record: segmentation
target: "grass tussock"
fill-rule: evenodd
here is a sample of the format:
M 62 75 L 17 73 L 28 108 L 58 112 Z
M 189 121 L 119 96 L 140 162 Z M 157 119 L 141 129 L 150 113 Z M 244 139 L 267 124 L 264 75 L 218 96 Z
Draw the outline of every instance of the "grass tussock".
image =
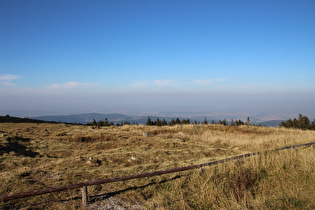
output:
M 170 209 L 268 209 L 315 209 L 315 204 L 314 200 L 315 196 L 314 189 L 315 173 L 315 156 L 313 148 L 309 148 L 295 152 L 287 151 L 275 154 L 271 153 L 261 156 L 239 161 L 227 163 L 214 167 L 209 167 L 204 170 L 197 170 L 161 187 L 158 191 L 150 200 L 147 204 L 149 209 Z
M 274 149 L 280 147 L 311 142 L 315 140 L 315 132 L 280 128 L 269 128 L 249 126 L 195 125 L 158 126 L 127 125 L 120 127 L 96 127 L 76 125 L 20 123 L 21 124 L 3 123 L 0 126 L 0 180 L 1 184 L 0 195 L 18 193 L 100 179 L 130 175 L 208 162 L 250 152 Z M 143 208 L 154 209 L 206 209 L 210 208 L 255 209 L 299 208 L 310 209 L 314 208 L 314 179 L 315 163 L 314 152 L 312 148 L 266 154 L 259 156 L 223 164 L 213 167 L 173 174 L 88 187 L 90 198 L 90 203 L 95 204 L 106 202 L 109 198 L 116 197 L 121 203 L 140 204 Z M 48 194 L 0 203 L 0 208 L 34 208 L 75 209 L 80 208 L 81 198 L 81 188 L 57 193 Z

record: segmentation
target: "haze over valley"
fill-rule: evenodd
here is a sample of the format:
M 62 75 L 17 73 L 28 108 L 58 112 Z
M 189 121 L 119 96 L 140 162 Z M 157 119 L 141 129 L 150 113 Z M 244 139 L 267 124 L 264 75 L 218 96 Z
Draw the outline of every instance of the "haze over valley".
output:
M 234 1 L 230 0 L 214 1 L 122 1 L 76 1 L 72 0 L 56 1 L 23 1 L 0 1 L 0 116 L 33 117 L 51 115 L 66 115 L 90 113 L 121 114 L 132 116 L 154 116 L 175 118 L 210 119 L 245 119 L 249 117 L 256 122 L 272 120 L 284 120 L 297 117 L 299 113 L 315 119 L 315 5 L 314 1 L 296 1 L 290 0 L 268 1 Z

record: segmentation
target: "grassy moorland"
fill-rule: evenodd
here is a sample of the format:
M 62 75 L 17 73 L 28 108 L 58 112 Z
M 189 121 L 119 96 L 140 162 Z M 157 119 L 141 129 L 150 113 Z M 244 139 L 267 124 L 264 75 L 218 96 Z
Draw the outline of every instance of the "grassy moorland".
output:
M 311 142 L 315 142 L 315 131 L 278 128 L 269 128 L 249 126 L 195 125 L 158 126 L 127 125 L 120 127 L 96 127 L 79 125 L 22 123 L 0 123 L 0 195 L 17 193 L 59 186 L 100 179 L 143 173 L 208 162 L 232 156 L 251 152 L 274 149 L 280 147 Z M 308 147 L 300 149 L 266 153 L 262 155 L 196 170 L 88 187 L 88 193 L 90 197 L 90 208 L 94 209 L 98 206 L 108 205 L 113 202 L 116 206 L 132 209 L 218 209 L 224 208 L 235 209 L 287 209 L 291 208 L 306 209 L 315 209 L 315 153 L 313 148 Z M 80 189 L 66 191 L 19 199 L 0 203 L 0 209 L 74 209 L 81 208 L 81 193 Z

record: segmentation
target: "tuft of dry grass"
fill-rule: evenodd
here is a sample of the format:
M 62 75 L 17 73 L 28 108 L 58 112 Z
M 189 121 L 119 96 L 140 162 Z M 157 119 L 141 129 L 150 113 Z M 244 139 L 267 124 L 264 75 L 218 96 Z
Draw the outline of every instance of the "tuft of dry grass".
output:
M 297 151 L 285 151 L 278 153 L 269 153 L 240 161 L 226 163 L 215 167 L 209 167 L 204 170 L 196 170 L 190 174 L 163 186 L 158 191 L 146 204 L 149 209 L 159 208 L 184 209 L 283 209 L 293 208 L 302 209 L 315 209 L 315 204 L 314 200 L 315 196 L 314 180 L 315 182 L 315 155 L 313 147 Z
M 311 142 L 315 140 L 315 132 L 280 128 L 269 128 L 250 126 L 194 125 L 182 125 L 159 127 L 155 126 L 127 125 L 120 127 L 96 127 L 77 125 L 21 123 L 1 123 L 0 128 L 0 181 L 3 185 L 0 189 L 0 195 L 16 193 L 100 179 L 143 173 L 208 162 L 250 152 L 274 149 L 280 147 Z M 314 155 L 314 150 L 310 148 L 295 152 L 290 151 L 264 155 L 244 160 L 198 170 L 103 185 L 93 186 L 88 188 L 92 204 L 104 203 L 111 196 L 119 198 L 121 202 L 132 204 L 140 204 L 146 208 L 165 208 L 169 209 L 196 208 L 259 208 L 264 209 L 287 208 L 307 208 L 314 207 L 314 202 L 310 199 L 314 194 Z M 0 203 L 0 208 L 37 208 L 76 209 L 80 207 L 81 189 L 77 189 Z

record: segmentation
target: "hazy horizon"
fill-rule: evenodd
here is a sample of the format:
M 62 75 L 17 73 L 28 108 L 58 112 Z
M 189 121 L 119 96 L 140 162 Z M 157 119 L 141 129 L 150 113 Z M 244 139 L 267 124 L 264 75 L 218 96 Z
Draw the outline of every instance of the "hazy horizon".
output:
M 315 118 L 315 1 L 304 0 L 300 1 L 287 0 L 269 1 L 234 1 L 230 0 L 214 1 L 128 1 L 88 1 L 84 0 L 44 1 L 35 0 L 27 1 L 0 1 L 0 115 L 25 116 L 89 113 L 116 113 L 136 115 L 172 113 L 176 114 L 215 114 L 238 115 L 242 113 L 254 116 L 284 116 L 296 117 L 300 113 Z

